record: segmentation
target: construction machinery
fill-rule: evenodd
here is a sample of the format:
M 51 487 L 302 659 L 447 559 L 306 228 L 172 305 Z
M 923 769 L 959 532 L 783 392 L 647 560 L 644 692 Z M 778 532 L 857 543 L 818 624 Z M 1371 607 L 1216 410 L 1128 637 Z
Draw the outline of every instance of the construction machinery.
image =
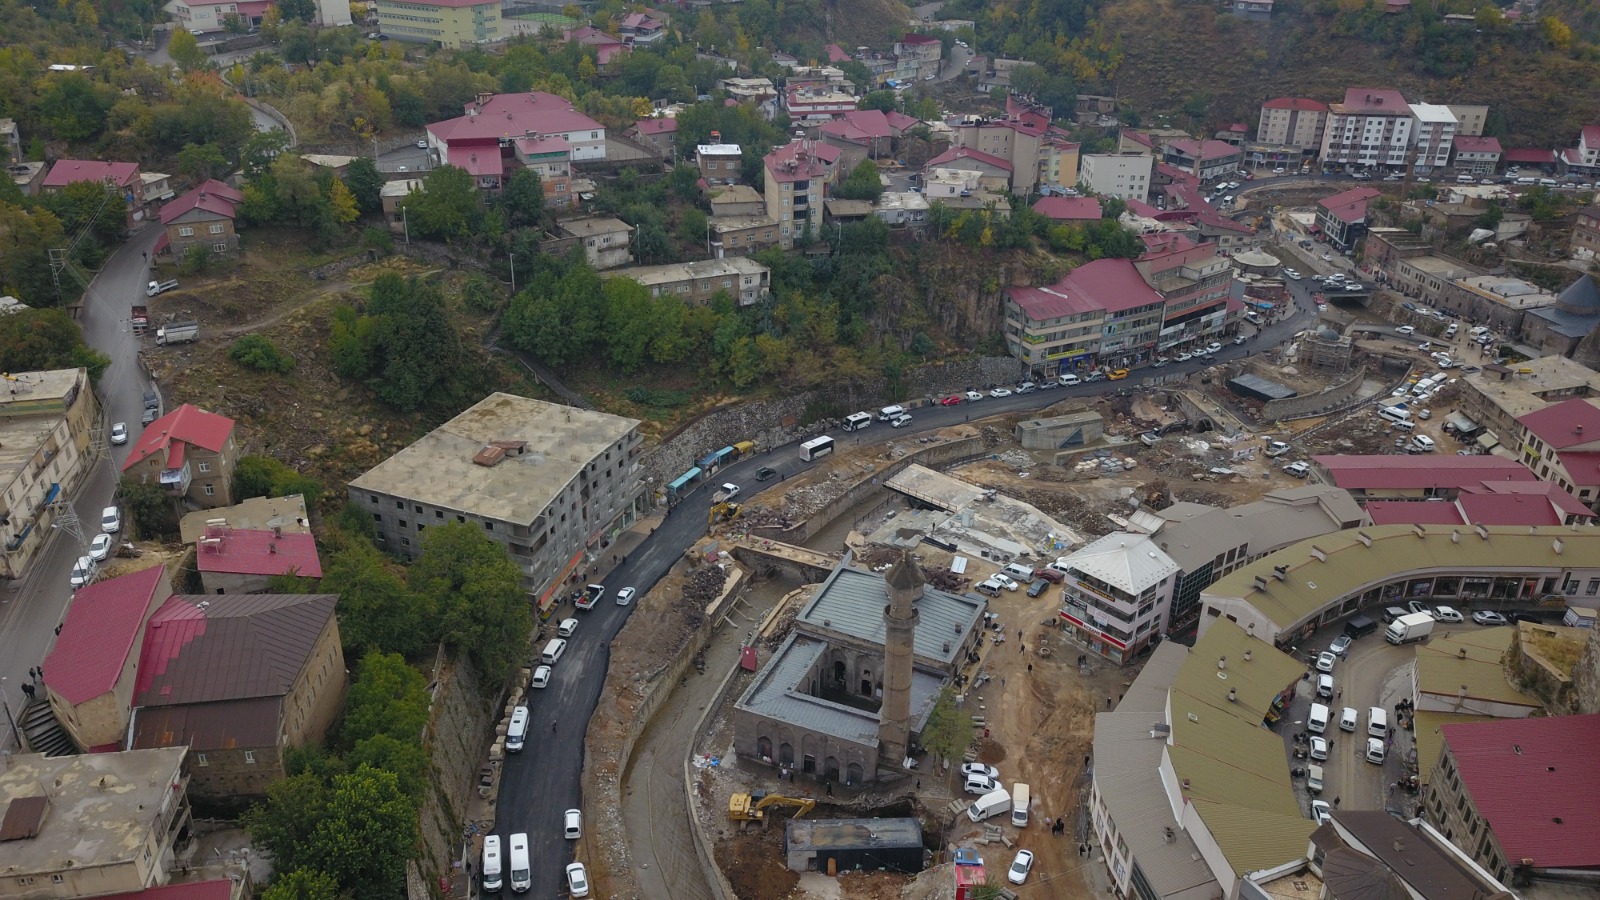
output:
M 730 820 L 743 822 L 754 821 L 765 821 L 765 811 L 768 807 L 780 805 L 792 806 L 796 808 L 794 818 L 802 817 L 816 806 L 816 801 L 809 798 L 793 798 L 781 795 L 757 793 L 735 793 L 730 796 L 729 813 Z
M 722 501 L 711 505 L 708 516 L 708 527 L 712 527 L 721 522 L 731 521 L 739 516 L 741 509 L 741 504 L 726 501 Z

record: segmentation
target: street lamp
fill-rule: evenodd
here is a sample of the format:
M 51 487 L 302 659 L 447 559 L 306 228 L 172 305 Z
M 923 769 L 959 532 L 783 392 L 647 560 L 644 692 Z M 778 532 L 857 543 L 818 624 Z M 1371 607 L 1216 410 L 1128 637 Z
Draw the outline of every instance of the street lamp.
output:
M 408 218 L 405 205 L 401 205 L 400 210 L 402 213 L 404 236 L 405 245 L 409 248 L 409 235 Z

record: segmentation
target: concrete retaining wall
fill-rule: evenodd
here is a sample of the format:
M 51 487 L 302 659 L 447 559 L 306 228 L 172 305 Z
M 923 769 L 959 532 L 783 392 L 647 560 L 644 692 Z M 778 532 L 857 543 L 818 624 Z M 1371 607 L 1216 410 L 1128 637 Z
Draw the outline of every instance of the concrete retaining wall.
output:
M 914 408 L 956 391 L 987 385 L 1017 382 L 1022 377 L 1021 362 L 1011 357 L 986 357 L 922 366 L 906 373 L 904 397 L 889 396 L 887 379 L 878 379 L 860 387 L 819 390 L 786 397 L 741 403 L 708 412 L 677 430 L 644 458 L 642 474 L 648 487 L 656 491 L 689 469 L 704 455 L 742 441 L 754 441 L 761 447 L 779 446 L 802 436 L 819 433 L 821 423 L 804 423 L 803 417 L 808 407 L 831 404 L 844 413 L 896 403 Z
M 691 744 L 683 762 L 684 787 L 690 814 L 689 818 L 692 836 L 698 858 L 706 880 L 717 900 L 738 900 L 738 896 L 714 859 L 712 838 L 707 834 L 698 811 L 698 802 L 692 761 L 696 752 L 695 744 Z M 722 707 L 727 700 L 730 688 L 741 671 L 738 667 L 730 667 L 712 701 L 708 703 L 695 728 L 695 735 L 705 735 L 709 721 Z
M 270 118 L 286 131 L 289 136 L 289 148 L 296 148 L 298 144 L 297 134 L 293 125 L 285 115 L 273 107 L 254 98 L 241 96 L 242 100 L 248 105 Z
M 1262 418 L 1267 421 L 1276 421 L 1328 411 L 1346 404 L 1358 394 L 1366 376 L 1364 368 L 1347 377 L 1344 381 L 1337 383 L 1318 393 L 1277 400 L 1269 401 L 1262 406 Z

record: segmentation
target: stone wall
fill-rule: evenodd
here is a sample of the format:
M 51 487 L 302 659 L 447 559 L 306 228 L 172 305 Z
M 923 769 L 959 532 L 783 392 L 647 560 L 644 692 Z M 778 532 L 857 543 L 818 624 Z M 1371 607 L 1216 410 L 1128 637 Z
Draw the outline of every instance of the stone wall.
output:
M 1600 628 L 1592 629 L 1583 652 L 1572 674 L 1572 681 L 1575 689 L 1576 701 L 1576 714 L 1591 714 L 1600 713 Z
M 420 856 L 408 868 L 408 896 L 413 900 L 433 900 L 441 878 L 451 877 L 453 863 L 463 858 L 463 825 L 468 816 L 469 803 L 476 798 L 476 775 L 494 736 L 498 697 L 488 697 L 465 659 L 454 658 L 441 649 L 436 658 L 432 681 L 436 683 L 423 742 L 430 759 L 429 788 L 423 795 L 420 813 Z
M 285 130 L 289 136 L 288 148 L 296 148 L 298 144 L 297 134 L 293 125 L 285 115 L 273 107 L 256 99 L 248 97 L 241 97 L 247 105 L 267 116 Z
M 644 458 L 642 475 L 648 488 L 656 491 L 689 469 L 704 455 L 742 441 L 755 441 L 760 448 L 779 446 L 803 436 L 819 434 L 836 420 L 807 423 L 802 420 L 808 407 L 830 405 L 842 413 L 878 408 L 895 402 L 912 409 L 959 390 L 1019 381 L 1022 376 L 1021 362 L 1011 357 L 980 357 L 918 367 L 906 373 L 904 397 L 889 396 L 887 380 L 879 379 L 862 386 L 821 389 L 781 398 L 752 401 L 713 410 L 679 428 Z
M 1332 411 L 1350 402 L 1358 394 L 1367 372 L 1363 369 L 1350 374 L 1343 382 L 1334 383 L 1321 392 L 1277 400 L 1269 401 L 1262 406 L 1262 418 L 1266 421 L 1277 421 Z

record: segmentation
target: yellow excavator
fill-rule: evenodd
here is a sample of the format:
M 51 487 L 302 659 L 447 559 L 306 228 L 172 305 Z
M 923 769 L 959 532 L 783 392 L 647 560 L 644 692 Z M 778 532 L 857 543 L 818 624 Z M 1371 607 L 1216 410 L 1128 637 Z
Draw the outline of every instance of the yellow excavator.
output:
M 726 501 L 722 501 L 715 504 L 710 508 L 708 518 L 708 527 L 712 527 L 721 522 L 731 521 L 739 516 L 741 509 L 741 504 Z
M 748 793 L 735 793 L 731 795 L 729 805 L 729 816 L 731 820 L 743 822 L 765 820 L 765 810 L 770 806 L 783 805 L 796 807 L 794 818 L 802 817 L 816 806 L 816 801 L 808 798 L 795 798 L 774 794 L 765 794 L 758 792 L 754 794 Z

